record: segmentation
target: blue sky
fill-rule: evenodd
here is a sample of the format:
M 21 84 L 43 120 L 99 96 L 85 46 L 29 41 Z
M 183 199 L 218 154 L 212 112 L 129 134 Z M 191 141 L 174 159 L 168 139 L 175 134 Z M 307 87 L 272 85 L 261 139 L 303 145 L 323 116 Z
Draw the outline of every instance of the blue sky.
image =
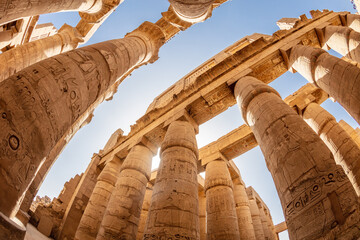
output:
M 76 174 L 79 174 L 85 170 L 93 153 L 101 150 L 115 129 L 122 128 L 127 134 L 132 124 L 145 113 L 148 106 L 156 96 L 196 67 L 214 55 L 243 37 L 255 33 L 271 34 L 277 30 L 276 21 L 284 17 L 298 17 L 304 13 L 310 18 L 309 11 L 313 9 L 327 9 L 337 11 L 354 11 L 350 0 L 304 0 L 300 1 L 278 0 L 260 0 L 256 1 L 242 0 L 232 0 L 215 9 L 211 18 L 180 33 L 162 47 L 159 54 L 160 58 L 157 62 L 137 69 L 120 86 L 112 101 L 102 103 L 95 111 L 95 115 L 91 123 L 80 130 L 73 138 L 54 165 L 39 192 L 40 196 L 47 195 L 55 198 L 63 188 L 63 184 Z M 125 0 L 98 30 L 86 45 L 117 38 L 121 38 L 127 33 L 138 27 L 144 21 L 156 22 L 161 16 L 161 12 L 167 11 L 169 4 L 166 0 L 151 1 L 147 0 Z M 257 147 L 234 160 L 238 167 L 247 186 L 253 186 L 269 207 L 275 224 L 285 221 L 274 184 L 259 147 Z M 199 148 L 226 134 L 244 123 L 237 107 L 234 106 L 219 116 L 200 126 L 200 132 L 197 137 Z M 288 72 L 273 82 L 271 86 L 278 90 L 282 97 L 286 97 L 308 82 L 300 76 Z M 59 29 L 64 23 L 75 26 L 79 19 L 78 13 L 57 13 L 41 16 L 40 23 L 51 22 Z M 354 127 L 359 126 L 339 105 L 328 100 L 322 105 L 339 120 L 343 119 Z M 280 239 L 288 239 L 287 234 L 282 234 Z M 158 162 L 158 158 L 154 158 L 153 168 Z

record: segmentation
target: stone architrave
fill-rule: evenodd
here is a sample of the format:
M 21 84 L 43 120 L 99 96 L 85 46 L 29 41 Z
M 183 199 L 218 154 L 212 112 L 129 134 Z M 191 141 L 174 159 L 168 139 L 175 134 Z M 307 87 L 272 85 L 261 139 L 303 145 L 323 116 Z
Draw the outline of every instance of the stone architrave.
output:
M 255 198 L 251 198 L 253 199 L 249 199 L 250 208 L 253 225 L 254 231 L 256 238 L 256 240 L 265 240 L 265 236 L 263 226 L 261 221 L 260 212 Z
M 352 64 L 331 55 L 322 49 L 316 48 L 309 46 L 297 45 L 292 47 L 289 58 L 289 66 L 298 72 L 310 82 L 323 90 L 342 105 L 353 118 L 360 124 L 360 69 Z
M 199 216 L 200 234 L 200 240 L 206 240 L 207 225 L 206 220 L 206 199 L 205 192 L 203 191 L 199 191 Z
M 122 164 L 120 173 L 104 214 L 99 231 L 96 238 L 97 240 L 126 239 L 131 240 L 136 239 L 143 201 L 145 196 L 146 186 L 150 178 L 153 153 L 148 147 L 141 145 L 135 145 L 131 150 Z
M 140 218 L 136 240 L 143 240 L 144 232 L 147 218 L 151 200 L 153 189 L 150 183 L 148 183 L 148 185 L 146 188 L 145 195 L 142 207 Z
M 96 12 L 100 10 L 101 2 L 104 0 L 39 0 L 35 1 L 29 0 L 0 0 L 0 25 L 13 21 L 17 19 L 30 16 L 34 16 L 44 14 L 65 11 L 75 11 Z
M 206 200 L 207 222 L 207 240 L 238 240 L 240 237 L 234 199 L 233 185 L 226 162 L 223 160 L 210 161 L 206 166 L 205 188 Z
M 253 223 L 251 214 L 250 207 L 249 199 L 246 193 L 245 187 L 242 182 L 240 178 L 236 178 L 238 179 L 233 180 L 234 190 L 234 197 L 238 222 L 239 231 L 240 235 L 240 239 L 255 240 L 256 240 Z
M 1 143 L 0 150 L 3 154 L 0 157 L 1 180 L 0 195 L 7 197 L 0 198 L 0 211 L 10 218 L 16 214 L 21 199 L 45 158 L 58 141 L 72 134 L 73 126 L 78 119 L 85 119 L 91 114 L 90 110 L 103 101 L 106 97 L 107 91 L 120 79 L 125 76 L 136 67 L 156 60 L 158 51 L 164 42 L 164 35 L 159 27 L 149 22 L 145 22 L 137 29 L 122 39 L 108 41 L 78 49 L 41 61 L 21 71 L 0 83 L 0 126 L 2 130 L 0 134 Z
M 75 239 L 80 240 L 84 239 L 91 240 L 91 239 L 95 240 L 102 220 L 110 198 L 112 194 L 115 185 L 117 181 L 120 170 L 121 165 L 121 161 L 115 156 L 111 161 L 107 163 L 97 179 L 97 181 L 81 219 L 75 235 Z
M 317 239 L 321 237 L 351 239 L 360 237 L 360 232 L 356 229 L 360 220 L 358 198 L 349 180 L 345 174 L 341 166 L 337 165 L 330 151 L 319 137 L 305 122 L 300 116 L 283 101 L 275 90 L 253 77 L 246 76 L 238 80 L 235 87 L 235 96 L 244 118 L 251 128 L 258 143 L 265 157 L 268 168 L 272 175 L 281 202 L 288 227 L 288 231 L 291 239 Z
M 21 45 L 11 49 L 1 54 L 0 55 L 0 82 L 1 82 L 17 72 L 33 64 L 45 59 L 59 54 L 65 52 L 75 49 L 79 43 L 83 41 L 81 36 L 77 29 L 70 26 L 65 23 L 60 29 L 57 34 Z
M 341 165 L 343 168 L 354 188 L 359 197 L 360 195 L 360 149 L 358 146 L 349 135 L 338 123 L 334 117 L 317 103 L 310 103 L 303 111 L 303 118 L 309 125 L 320 137 L 331 151 L 337 164 Z
M 174 239 L 178 238 L 189 239 L 200 239 L 199 228 L 199 212 L 197 171 L 198 151 L 194 128 L 190 123 L 182 121 L 174 121 L 169 126 L 162 144 L 160 154 L 161 160 L 156 179 L 145 229 L 144 239 L 152 238 L 159 239 Z

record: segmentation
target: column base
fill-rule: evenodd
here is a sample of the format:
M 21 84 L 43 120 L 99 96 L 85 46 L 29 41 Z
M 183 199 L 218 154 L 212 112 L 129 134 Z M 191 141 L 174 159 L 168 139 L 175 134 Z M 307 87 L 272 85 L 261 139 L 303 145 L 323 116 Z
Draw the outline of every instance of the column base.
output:
M 17 212 L 16 217 L 17 219 L 21 221 L 24 226 L 26 226 L 28 223 L 30 219 L 30 215 L 22 210 L 21 209 Z
M 25 236 L 26 232 L 26 228 L 20 223 L 22 222 L 17 223 L 5 216 L 4 214 L 0 213 L 0 239 L 13 240 L 23 240 Z

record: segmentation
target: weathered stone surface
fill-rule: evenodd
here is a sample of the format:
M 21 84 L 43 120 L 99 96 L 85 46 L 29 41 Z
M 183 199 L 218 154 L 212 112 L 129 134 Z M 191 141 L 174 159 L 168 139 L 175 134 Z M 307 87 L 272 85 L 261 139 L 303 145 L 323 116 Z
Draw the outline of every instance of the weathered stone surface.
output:
M 249 199 L 250 208 L 253 225 L 255 235 L 257 240 L 265 240 L 265 236 L 263 227 L 261 221 L 259 209 L 257 205 L 255 197 L 251 199 Z
M 118 175 L 120 171 L 121 162 L 115 155 L 114 159 L 107 163 L 97 179 L 97 181 L 81 219 L 74 238 L 80 240 L 85 239 L 89 240 L 92 239 L 96 239 L 100 226 L 102 220 L 109 201 L 118 178 Z
M 357 238 L 360 234 L 356 226 L 359 221 L 359 212 L 358 199 L 352 186 L 341 167 L 336 164 L 330 151 L 317 135 L 303 120 L 300 116 L 283 102 L 275 90 L 253 77 L 243 77 L 237 83 L 235 89 L 235 96 L 245 119 L 252 129 L 266 160 L 267 165 L 273 177 L 283 208 L 288 227 L 290 238 L 299 239 L 314 239 L 325 236 L 332 238 L 341 237 L 345 239 Z
M 49 13 L 63 11 L 97 11 L 97 8 L 92 9 L 96 0 L 39 0 L 35 2 L 30 0 L 10 0 L 12 1 L 5 0 L 1 0 L 0 3 L 0 25 L 23 17 L 32 16 Z
M 240 239 L 256 240 L 254 229 L 251 212 L 250 209 L 250 205 L 248 197 L 246 193 L 245 187 L 242 183 L 242 181 L 238 178 L 233 181 L 234 187 L 234 198 L 236 207 L 236 211 L 238 220 L 238 226 L 240 235 Z
M 315 103 L 310 103 L 305 109 L 303 113 L 303 118 L 309 125 L 320 137 L 331 151 L 337 164 L 341 165 L 343 168 L 354 188 L 359 197 L 360 195 L 360 149 L 358 146 L 342 127 L 338 124 L 335 118 L 328 112 L 319 105 Z
M 232 181 L 225 161 L 220 160 L 210 162 L 206 166 L 205 188 L 206 198 L 207 222 L 207 240 L 236 240 L 240 238 L 238 225 L 238 221 L 236 213 L 234 198 Z
M 204 191 L 199 191 L 199 217 L 200 235 L 200 240 L 206 240 L 207 235 L 207 231 L 206 212 L 206 196 Z
M 100 173 L 98 166 L 100 159 L 99 155 L 95 154 L 94 155 L 89 165 L 77 187 L 70 201 L 66 210 L 59 228 L 57 239 L 62 240 L 74 239 L 76 231 L 82 216 L 96 183 L 96 180 Z
M 170 3 L 176 14 L 183 20 L 189 22 L 197 22 L 204 21 L 207 17 L 211 16 L 212 6 L 215 0 L 169 0 Z
M 44 158 L 62 137 L 72 134 L 72 125 L 80 118 L 85 118 L 90 115 L 89 108 L 93 105 L 97 105 L 104 100 L 106 91 L 120 78 L 139 65 L 156 60 L 159 48 L 163 43 L 163 36 L 161 30 L 152 23 L 144 22 L 138 29 L 127 35 L 124 39 L 108 41 L 68 52 L 32 65 L 0 83 L 0 109 L 2 116 L 0 121 L 2 145 L 0 145 L 0 151 L 4 153 L 0 157 L 2 174 L 0 180 L 4 183 L 0 188 L 0 193 L 8 197 L 0 199 L 0 211 L 7 215 L 15 215 L 17 203 L 28 187 L 34 177 L 35 172 L 42 163 Z
M 0 212 L 0 239 L 13 240 L 23 240 L 25 236 L 26 230 L 26 229 L 21 223 L 17 223 L 10 219 L 6 216 Z
M 149 148 L 141 145 L 135 145 L 130 152 L 122 164 L 121 171 L 110 199 L 103 218 L 101 224 L 96 240 L 117 239 L 131 240 L 136 239 L 142 206 L 145 194 L 147 184 L 150 178 L 151 168 L 153 153 Z
M 265 214 L 264 208 L 261 203 L 258 203 L 257 201 L 257 203 L 259 210 L 261 222 L 263 228 L 264 234 L 266 240 L 276 240 L 271 237 L 273 237 L 270 230 L 268 226 L 268 222 L 267 218 Z
M 360 69 L 347 62 L 329 54 L 326 51 L 308 46 L 297 45 L 291 49 L 289 61 L 289 65 L 303 76 L 309 81 L 325 91 L 333 98 L 340 103 L 357 122 L 360 123 L 360 97 L 358 93 L 360 92 Z
M 157 239 L 164 238 L 172 238 L 179 237 L 191 239 L 200 239 L 199 228 L 199 222 L 197 170 L 198 150 L 193 126 L 189 123 L 182 121 L 175 121 L 169 125 L 165 138 L 161 146 L 161 160 L 157 175 L 150 206 L 144 237 L 145 240 L 150 236 Z
M 140 219 L 138 227 L 138 231 L 137 233 L 136 240 L 142 240 L 144 235 L 145 225 L 146 227 L 146 222 L 148 215 L 153 189 L 153 187 L 148 182 L 148 186 L 146 188 L 144 199 L 142 206 L 142 210 L 141 212 Z

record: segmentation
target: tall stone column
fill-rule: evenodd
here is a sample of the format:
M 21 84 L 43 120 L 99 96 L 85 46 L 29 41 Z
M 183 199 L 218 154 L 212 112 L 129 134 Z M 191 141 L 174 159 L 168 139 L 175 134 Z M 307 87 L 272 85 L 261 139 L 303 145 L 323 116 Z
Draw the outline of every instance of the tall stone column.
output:
M 247 76 L 238 80 L 235 87 L 235 96 L 244 118 L 251 128 L 258 143 L 265 157 L 268 168 L 271 173 L 275 183 L 283 209 L 289 233 L 291 239 L 303 239 L 334 238 L 341 237 L 345 239 L 352 239 L 360 236 L 360 232 L 356 230 L 359 220 L 359 209 L 358 198 L 349 180 L 341 167 L 336 164 L 330 151 L 319 137 L 304 121 L 300 116 L 283 101 L 275 90 L 257 79 Z
M 111 161 L 107 163 L 97 179 L 97 181 L 81 219 L 75 235 L 75 239 L 77 240 L 88 239 L 86 240 L 96 239 L 97 234 L 100 227 L 101 221 L 103 217 L 115 185 L 117 181 L 120 170 L 121 164 L 121 160 L 115 156 Z
M 257 203 L 258 205 L 260 215 L 261 223 L 263 228 L 265 239 L 270 240 L 276 240 L 272 238 L 271 232 L 268 226 L 268 222 L 267 218 L 265 214 L 264 208 L 261 203 Z
M 65 52 L 75 49 L 82 40 L 82 36 L 78 33 L 77 29 L 65 24 L 60 29 L 57 34 L 46 38 L 41 39 L 18 46 L 0 54 L 0 83 L 4 80 L 17 72 L 33 64 L 45 59 L 59 54 Z
M 134 145 L 124 161 L 116 184 L 107 206 L 99 231 L 96 238 L 98 240 L 105 240 L 118 239 L 131 240 L 136 239 L 142 206 L 145 194 L 147 184 L 150 178 L 152 158 L 156 151 L 152 152 L 148 147 L 141 145 Z
M 11 217 L 15 215 L 23 195 L 29 186 L 39 168 L 50 151 L 57 143 L 73 134 L 74 125 L 78 124 L 77 119 L 85 119 L 90 115 L 92 110 L 106 98 L 106 93 L 116 82 L 135 68 L 143 64 L 155 61 L 160 47 L 164 42 L 162 30 L 152 23 L 146 22 L 123 39 L 109 41 L 74 50 L 39 62 L 21 71 L 0 83 L 0 126 L 2 130 L 0 134 L 1 170 L 0 180 L 2 183 L 0 189 L 0 195 L 5 197 L 0 198 L 0 212 Z
M 350 125 L 343 120 L 341 120 L 340 119 L 339 124 L 351 137 L 356 144 L 360 147 L 360 128 L 353 129 Z
M 35 1 L 27 0 L 0 0 L 0 25 L 4 24 L 8 22 L 13 21 L 20 18 L 39 15 L 44 14 L 65 11 L 82 11 L 95 12 L 99 10 L 99 4 L 96 3 L 104 0 L 39 0 Z
M 263 209 L 268 211 L 265 211 L 265 214 L 267 219 L 268 227 L 270 231 L 271 237 L 271 239 L 277 240 L 278 239 L 277 235 L 275 231 L 275 227 L 273 223 L 272 218 L 269 211 L 267 210 L 269 209 Z
M 289 65 L 303 76 L 310 82 L 323 90 L 342 105 L 353 118 L 360 124 L 360 99 L 359 95 L 360 89 L 360 68 L 356 67 L 349 63 L 336 57 L 332 56 L 325 51 L 324 50 L 308 46 L 296 45 L 291 50 L 289 60 Z
M 250 198 L 249 201 L 251 214 L 253 225 L 254 231 L 256 238 L 256 240 L 265 240 L 265 236 L 264 231 L 261 220 L 260 213 L 257 203 L 255 198 Z
M 167 239 L 171 238 L 200 239 L 199 229 L 198 190 L 197 173 L 198 150 L 196 141 L 194 128 L 190 123 L 182 121 L 174 121 L 169 126 L 162 144 L 160 154 L 161 160 L 157 175 L 145 230 L 144 239 L 150 238 Z
M 184 21 L 194 23 L 204 21 L 206 18 L 211 16 L 212 8 L 212 4 L 216 1 L 214 0 L 200 0 L 202 1 L 196 0 L 169 0 L 170 4 L 174 11 L 178 16 L 178 17 Z
M 199 217 L 200 235 L 200 240 L 206 240 L 207 231 L 206 214 L 206 196 L 204 191 L 199 191 Z
M 232 181 L 225 161 L 221 160 L 210 161 L 206 166 L 205 188 L 206 198 L 207 222 L 207 240 L 236 240 L 240 239 L 237 216 L 236 213 Z
M 148 215 L 150 205 L 153 189 L 153 188 L 149 182 L 148 185 L 146 188 L 144 200 L 142 205 L 142 209 L 139 222 L 137 235 L 136 240 L 143 240 L 144 233 L 145 229 L 146 222 Z
M 238 220 L 238 224 L 240 236 L 240 239 L 255 240 L 256 240 L 253 223 L 250 209 L 250 205 L 248 197 L 246 193 L 245 187 L 242 182 L 240 178 L 238 178 L 233 181 L 234 187 L 234 198 L 236 207 L 236 211 Z
M 328 26 L 324 28 L 324 43 L 329 47 L 335 51 L 348 58 L 359 63 L 360 63 L 360 51 L 359 47 L 360 41 L 360 33 L 355 31 L 349 27 L 337 26 Z
M 309 125 L 320 137 L 331 151 L 337 164 L 341 165 L 343 168 L 354 188 L 359 197 L 360 195 L 360 149 L 356 143 L 338 123 L 334 117 L 317 103 L 311 103 L 303 110 L 303 118 Z

